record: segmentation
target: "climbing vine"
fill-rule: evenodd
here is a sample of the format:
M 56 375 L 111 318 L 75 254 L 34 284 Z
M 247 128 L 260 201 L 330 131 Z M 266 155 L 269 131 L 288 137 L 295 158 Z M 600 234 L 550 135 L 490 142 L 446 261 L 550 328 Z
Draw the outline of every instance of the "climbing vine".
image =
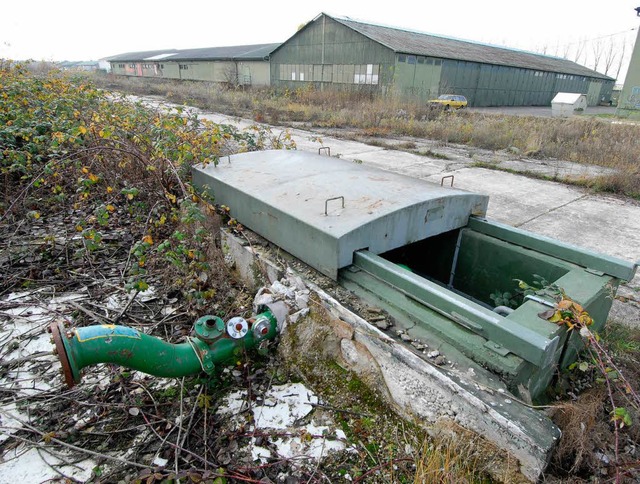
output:
M 634 391 L 632 386 L 612 357 L 611 353 L 603 343 L 599 335 L 590 329 L 594 322 L 592 318 L 582 305 L 571 299 L 562 289 L 554 308 L 539 314 L 540 317 L 558 325 L 566 327 L 568 331 L 578 333 L 585 346 L 587 358 L 572 364 L 569 369 L 573 370 L 586 371 L 592 367 L 599 373 L 600 377 L 596 380 L 604 384 L 606 388 L 610 408 L 609 413 L 615 436 L 615 464 L 620 463 L 620 437 L 619 432 L 622 428 L 630 426 L 633 422 L 631 417 L 630 408 L 640 412 L 640 396 Z M 620 482 L 622 469 L 616 465 L 616 482 Z

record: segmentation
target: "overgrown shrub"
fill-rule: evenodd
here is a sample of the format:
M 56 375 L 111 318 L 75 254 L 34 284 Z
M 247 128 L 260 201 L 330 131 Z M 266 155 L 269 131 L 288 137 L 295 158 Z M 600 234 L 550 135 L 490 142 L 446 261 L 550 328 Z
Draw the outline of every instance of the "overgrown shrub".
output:
M 216 231 L 207 230 L 208 220 L 215 214 L 203 214 L 204 206 L 189 184 L 191 166 L 195 163 L 217 163 L 219 156 L 240 151 L 292 146 L 287 134 L 275 138 L 266 128 L 254 127 L 246 131 L 200 119 L 191 110 L 180 108 L 154 108 L 98 89 L 84 78 L 68 77 L 55 70 L 38 76 L 23 66 L 5 63 L 0 70 L 0 168 L 2 183 L 0 199 L 0 228 L 10 231 L 12 226 L 44 220 L 55 227 L 60 221 L 69 235 L 67 242 L 73 255 L 89 265 L 105 251 L 119 252 L 122 243 L 130 243 L 129 256 L 122 271 L 128 288 L 140 291 L 149 287 L 152 268 L 163 268 L 168 286 L 179 290 L 199 303 L 213 297 L 215 284 L 211 250 Z M 50 238 L 60 237 L 52 227 Z

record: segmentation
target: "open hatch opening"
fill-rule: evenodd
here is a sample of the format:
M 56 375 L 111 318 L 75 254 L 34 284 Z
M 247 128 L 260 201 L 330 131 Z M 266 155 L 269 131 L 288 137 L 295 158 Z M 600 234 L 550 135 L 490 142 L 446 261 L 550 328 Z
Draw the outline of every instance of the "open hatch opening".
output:
M 542 279 L 551 284 L 572 270 L 566 263 L 529 249 L 497 239 L 470 229 L 464 228 L 443 233 L 381 254 L 384 259 L 404 267 L 418 275 L 463 295 L 477 303 L 493 308 L 497 305 L 492 295 L 517 292 L 518 280 L 522 280 L 532 286 Z

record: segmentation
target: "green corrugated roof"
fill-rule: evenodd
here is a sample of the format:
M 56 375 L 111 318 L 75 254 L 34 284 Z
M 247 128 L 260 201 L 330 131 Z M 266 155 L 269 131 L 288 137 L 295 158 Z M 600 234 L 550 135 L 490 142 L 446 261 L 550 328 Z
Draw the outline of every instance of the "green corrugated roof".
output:
M 262 60 L 268 57 L 270 53 L 280 45 L 279 43 L 215 47 L 190 49 L 170 49 L 149 51 L 133 52 L 112 56 L 106 59 L 111 62 L 118 61 L 138 61 L 161 60 L 177 60 L 181 61 L 196 60 Z
M 171 59 L 188 60 L 217 60 L 232 59 L 255 60 L 261 60 L 267 58 L 271 52 L 278 47 L 281 43 L 273 43 L 269 44 L 246 45 L 238 46 L 217 47 L 180 50 L 176 56 Z
M 383 45 L 396 52 L 440 58 L 508 66 L 604 79 L 609 80 L 613 79 L 586 67 L 565 59 L 537 54 L 524 51 L 489 45 L 413 31 L 361 22 L 347 18 L 335 17 L 325 14 L 321 14 Z
M 152 57 L 162 56 L 164 58 L 168 58 L 178 53 L 179 51 L 175 49 L 165 49 L 163 50 L 144 51 L 130 52 L 116 55 L 112 56 L 106 58 L 107 61 L 114 62 L 140 61 L 148 59 Z

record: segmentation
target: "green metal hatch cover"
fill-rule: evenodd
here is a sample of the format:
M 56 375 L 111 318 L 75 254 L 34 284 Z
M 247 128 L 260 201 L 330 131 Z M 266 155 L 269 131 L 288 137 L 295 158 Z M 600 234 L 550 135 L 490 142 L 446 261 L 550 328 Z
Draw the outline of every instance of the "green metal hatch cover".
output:
M 331 278 L 336 279 L 338 269 L 352 264 L 354 252 L 363 248 L 378 254 L 445 232 L 466 226 L 470 215 L 485 216 L 489 196 L 475 194 L 328 156 L 292 150 L 274 150 L 243 153 L 222 158 L 218 165 L 196 166 L 192 169 L 194 186 L 213 196 L 217 204 L 230 206 L 232 216 L 244 225 Z

